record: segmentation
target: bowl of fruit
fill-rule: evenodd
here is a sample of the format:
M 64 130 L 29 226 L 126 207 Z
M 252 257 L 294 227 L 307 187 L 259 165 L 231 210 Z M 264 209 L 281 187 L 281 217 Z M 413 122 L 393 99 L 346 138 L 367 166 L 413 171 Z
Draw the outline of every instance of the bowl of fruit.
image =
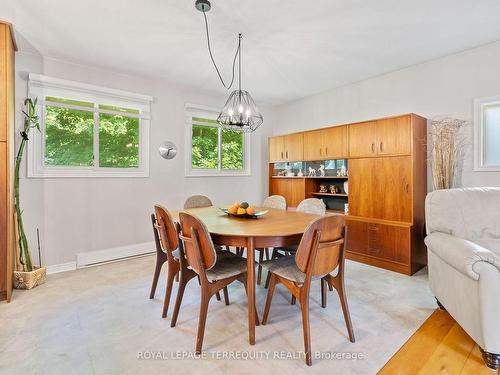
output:
M 228 208 L 220 208 L 226 215 L 233 216 L 243 218 L 250 218 L 255 219 L 264 215 L 269 211 L 257 211 L 255 207 L 251 206 L 246 202 L 237 202 Z

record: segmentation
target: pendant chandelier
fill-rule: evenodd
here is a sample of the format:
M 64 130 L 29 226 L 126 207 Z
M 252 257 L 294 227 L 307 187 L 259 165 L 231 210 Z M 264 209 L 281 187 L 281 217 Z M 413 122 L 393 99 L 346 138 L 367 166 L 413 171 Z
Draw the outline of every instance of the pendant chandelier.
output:
M 232 79 L 228 86 L 224 81 L 216 64 L 211 49 L 208 24 L 206 14 L 211 8 L 211 4 L 209 0 L 196 0 L 195 7 L 203 13 L 205 22 L 208 48 L 209 54 L 222 85 L 229 91 L 234 83 L 236 59 L 238 58 L 238 89 L 233 91 L 230 95 L 216 121 L 224 128 L 242 132 L 252 132 L 258 128 L 263 122 L 263 117 L 255 103 L 249 92 L 241 89 L 241 46 L 242 34 L 238 34 L 238 45 L 233 59 L 232 68 Z

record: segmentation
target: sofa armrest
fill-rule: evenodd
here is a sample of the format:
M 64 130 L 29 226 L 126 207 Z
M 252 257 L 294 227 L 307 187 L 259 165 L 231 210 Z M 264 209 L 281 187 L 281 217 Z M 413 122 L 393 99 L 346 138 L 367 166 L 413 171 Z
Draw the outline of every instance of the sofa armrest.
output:
M 433 232 L 425 238 L 425 242 L 428 248 L 432 252 L 445 262 L 460 272 L 474 280 L 479 280 L 479 273 L 475 269 L 475 264 L 479 262 L 486 262 L 492 264 L 500 273 L 500 257 L 493 252 L 473 242 L 440 232 Z

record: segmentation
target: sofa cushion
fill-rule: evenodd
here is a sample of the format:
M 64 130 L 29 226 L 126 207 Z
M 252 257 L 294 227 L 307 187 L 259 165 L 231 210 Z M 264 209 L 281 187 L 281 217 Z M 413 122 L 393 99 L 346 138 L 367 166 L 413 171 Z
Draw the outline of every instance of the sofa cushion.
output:
M 466 188 L 462 189 L 451 189 L 434 191 L 428 194 L 426 200 L 426 221 L 427 233 L 440 232 L 452 235 L 478 244 L 483 247 L 492 251 L 500 256 L 500 188 Z

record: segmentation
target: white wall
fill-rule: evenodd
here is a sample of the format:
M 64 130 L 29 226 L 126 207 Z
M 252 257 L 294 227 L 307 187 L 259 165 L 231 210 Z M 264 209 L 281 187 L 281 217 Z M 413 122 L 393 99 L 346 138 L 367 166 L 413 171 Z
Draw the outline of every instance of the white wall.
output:
M 278 134 L 370 119 L 387 116 L 413 112 L 428 118 L 444 115 L 469 120 L 467 132 L 469 138 L 465 157 L 461 182 L 462 186 L 500 186 L 500 172 L 474 172 L 472 147 L 473 131 L 473 98 L 500 95 L 500 41 L 488 45 L 377 77 L 335 89 L 274 108 L 275 121 L 272 128 L 273 134 Z
M 262 167 L 267 159 L 267 136 L 270 120 L 264 109 L 265 124 L 251 135 L 251 177 L 218 177 L 184 178 L 184 153 L 185 119 L 184 106 L 186 102 L 218 107 L 224 103 L 226 98 L 200 94 L 195 91 L 172 85 L 164 81 L 141 78 L 41 57 L 30 53 L 17 53 L 16 58 L 16 106 L 18 110 L 17 125 L 21 127 L 20 109 L 26 94 L 28 72 L 42 73 L 50 76 L 150 95 L 156 99 L 152 105 L 150 172 L 150 178 L 93 178 L 22 179 L 21 184 L 21 193 L 27 232 L 36 260 L 36 227 L 40 228 L 44 260 L 46 265 L 52 265 L 75 261 L 75 255 L 79 253 L 143 243 L 153 240 L 149 216 L 155 203 L 160 203 L 171 209 L 181 208 L 187 196 L 198 193 L 209 196 L 215 204 L 229 203 L 238 200 L 245 200 L 258 203 L 263 199 L 267 190 L 267 179 Z M 161 158 L 158 153 L 158 144 L 166 139 L 177 143 L 180 152 L 175 159 L 168 161 Z

